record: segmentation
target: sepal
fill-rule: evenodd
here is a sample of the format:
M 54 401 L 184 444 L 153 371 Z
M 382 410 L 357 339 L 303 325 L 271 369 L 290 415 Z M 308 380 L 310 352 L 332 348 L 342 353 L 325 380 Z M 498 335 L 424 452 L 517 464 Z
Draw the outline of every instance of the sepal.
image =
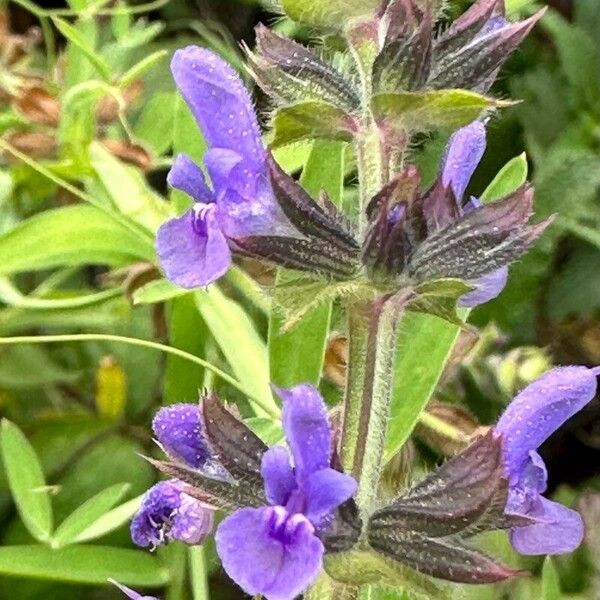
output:
M 332 104 L 351 112 L 360 106 L 360 97 L 352 82 L 347 81 L 341 73 L 321 59 L 310 49 L 290 39 L 276 34 L 262 24 L 256 27 L 256 54 L 247 50 L 251 70 L 256 80 L 265 92 L 281 104 L 293 104 L 305 101 L 322 101 Z
M 508 496 L 508 483 L 504 473 L 501 437 L 491 432 L 451 459 L 390 505 L 375 512 L 369 520 L 367 531 L 368 542 L 374 550 L 426 574 L 451 581 L 466 583 L 490 583 L 503 580 L 520 573 L 498 563 L 491 557 L 465 544 L 465 540 L 477 532 L 507 527 L 503 513 Z
M 147 458 L 148 461 L 165 474 L 186 484 L 185 493 L 215 508 L 235 509 L 244 506 L 260 506 L 266 503 L 260 469 L 262 457 L 268 448 L 252 430 L 226 408 L 215 393 L 203 395 L 200 400 L 200 409 L 202 417 L 202 441 L 210 450 L 210 458 L 200 466 L 195 468 L 176 457 L 163 461 Z
M 489 31 L 477 34 L 467 45 L 451 52 L 440 52 L 438 47 L 433 49 L 437 57 L 426 85 L 436 89 L 441 89 L 451 87 L 461 87 L 484 91 L 489 89 L 498 70 L 512 53 L 521 43 L 545 12 L 543 9 L 523 22 L 509 23 L 500 16 L 488 26 Z
M 324 207 L 315 202 L 296 181 L 282 170 L 272 156 L 267 155 L 267 164 L 274 196 L 281 209 L 297 232 L 297 236 L 251 236 L 235 240 L 236 249 L 238 253 L 266 260 L 287 268 L 312 273 L 329 279 L 348 280 L 356 276 L 360 268 L 360 247 L 344 216 L 336 210 L 334 205 L 324 197 Z
M 408 274 L 418 281 L 449 277 L 469 280 L 486 274 L 513 262 L 521 256 L 550 223 L 548 220 L 531 227 L 525 226 L 532 212 L 533 187 L 526 185 L 504 199 L 478 207 L 457 220 L 430 235 L 414 252 L 407 267 Z
M 406 24 L 405 29 L 394 39 L 385 44 L 375 60 L 373 66 L 373 88 L 379 92 L 393 92 L 401 90 L 412 90 L 421 88 L 424 84 L 430 71 L 431 65 L 433 19 L 430 12 L 426 12 L 420 20 L 420 24 L 412 32 Z M 410 18 L 413 12 L 406 8 L 406 23 L 410 23 Z M 388 27 L 388 36 L 391 31 Z

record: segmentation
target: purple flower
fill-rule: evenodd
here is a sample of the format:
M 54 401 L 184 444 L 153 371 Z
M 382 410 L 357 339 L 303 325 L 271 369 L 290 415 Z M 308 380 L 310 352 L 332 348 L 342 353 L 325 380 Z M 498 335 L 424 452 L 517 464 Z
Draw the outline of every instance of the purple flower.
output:
M 355 493 L 357 485 L 354 479 L 331 468 L 332 440 L 326 409 L 322 399 L 314 388 L 308 385 L 301 385 L 291 389 L 278 392 L 284 401 L 283 414 L 283 425 L 293 462 L 292 466 L 289 452 L 281 446 L 272 447 L 263 455 L 261 472 L 264 481 L 265 495 L 270 505 L 258 508 L 244 508 L 237 510 L 219 525 L 216 536 L 217 550 L 227 574 L 248 594 L 265 596 L 268 600 L 291 600 L 308 587 L 321 572 L 324 547 L 319 535 L 326 530 L 335 510 Z
M 134 543 L 140 546 L 153 548 L 173 540 L 178 540 L 190 545 L 200 544 L 212 530 L 214 510 L 185 493 L 185 484 L 175 479 L 161 482 L 150 488 L 143 498 L 140 508 L 131 522 L 131 533 Z M 156 415 L 153 421 L 153 431 L 158 441 L 171 458 L 195 469 L 205 466 L 211 459 L 210 453 L 203 438 L 199 405 L 175 404 L 161 409 Z
M 167 178 L 170 185 L 187 193 L 194 201 L 192 208 L 180 217 L 169 220 L 159 229 L 157 236 L 157 251 L 167 278 L 183 288 L 192 288 L 207 285 L 222 276 L 231 265 L 231 248 L 236 238 L 286 232 L 291 228 L 273 197 L 266 170 L 265 151 L 250 96 L 235 71 L 217 55 L 210 51 L 196 46 L 189 46 L 175 52 L 171 67 L 176 84 L 194 116 L 208 145 L 208 150 L 204 156 L 204 164 L 212 182 L 212 188 L 206 183 L 202 169 L 186 155 L 178 155 Z
M 113 584 L 121 590 L 126 596 L 132 600 L 160 600 L 153 596 L 148 596 L 142 595 L 128 587 L 123 585 L 116 581 L 112 579 L 108 579 L 109 582 Z
M 511 515 L 524 516 L 535 521 L 533 524 L 511 529 L 511 541 L 516 550 L 522 554 L 558 554 L 572 551 L 578 547 L 583 538 L 583 523 L 577 512 L 543 497 L 547 482 L 547 472 L 543 460 L 537 450 L 544 441 L 564 423 L 594 398 L 597 386 L 596 379 L 600 371 L 580 366 L 571 366 L 553 369 L 525 388 L 510 404 L 495 427 L 495 431 L 502 435 L 504 463 L 510 486 L 506 512 Z
M 213 522 L 213 511 L 197 500 L 184 492 L 184 484 L 177 480 L 161 481 L 148 490 L 142 500 L 141 506 L 131 522 L 131 534 L 133 542 L 138 546 L 154 548 L 174 540 L 178 540 L 190 545 L 200 544 L 212 530 Z
M 465 214 L 481 205 L 480 201 L 473 197 L 463 204 L 464 193 L 471 178 L 485 151 L 486 145 L 486 134 L 484 124 L 479 121 L 474 122 L 456 131 L 451 137 L 447 146 L 442 165 L 441 176 L 442 186 L 451 188 L 458 205 L 459 215 Z M 461 297 L 459 303 L 463 307 L 474 307 L 484 303 L 498 296 L 506 285 L 508 274 L 508 267 L 503 267 L 470 282 L 475 288 Z

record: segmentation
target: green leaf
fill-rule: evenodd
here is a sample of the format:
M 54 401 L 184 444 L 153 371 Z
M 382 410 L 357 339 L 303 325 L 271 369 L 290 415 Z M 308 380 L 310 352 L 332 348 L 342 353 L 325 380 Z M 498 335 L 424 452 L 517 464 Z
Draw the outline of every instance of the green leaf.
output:
M 142 77 L 158 63 L 167 56 L 168 52 L 167 50 L 158 50 L 147 56 L 125 72 L 121 77 L 119 81 L 119 87 L 125 88 Z
M 75 266 L 85 264 L 105 264 L 111 266 L 119 266 L 138 260 L 154 260 L 154 250 L 152 245 L 134 234 L 128 229 L 114 220 L 106 213 L 92 206 L 86 205 L 76 205 L 46 211 L 35 215 L 0 237 L 0 274 L 5 275 L 26 271 L 31 271 L 63 266 Z
M 408 313 L 402 318 L 399 328 L 398 350 L 395 365 L 395 376 L 391 409 L 386 442 L 386 460 L 391 459 L 400 449 L 408 439 L 418 420 L 419 416 L 433 393 L 460 331 L 459 327 L 435 316 Z M 464 310 L 460 316 L 465 320 L 468 313 Z
M 86 54 L 74 43 L 67 44 L 66 55 L 64 81 L 64 89 L 67 90 L 73 86 L 83 82 L 89 81 L 95 78 L 95 67 Z M 90 53 L 94 54 L 94 49 L 99 39 L 100 31 L 98 20 L 94 19 L 81 19 L 76 21 L 72 28 L 76 29 L 78 39 L 84 39 L 87 47 L 92 49 Z
M 83 532 L 111 509 L 121 500 L 129 488 L 129 484 L 116 484 L 100 492 L 85 502 L 67 517 L 57 528 L 52 538 L 51 546 L 58 548 L 71 543 Z
M 417 312 L 421 312 L 433 315 L 462 327 L 463 323 L 457 312 L 457 303 L 460 297 L 473 288 L 461 280 L 448 278 L 426 282 L 415 289 L 417 295 L 415 299 L 411 301 L 407 308 L 412 311 Z
M 596 40 L 580 27 L 575 26 L 554 10 L 549 10 L 540 23 L 551 34 L 555 45 L 557 49 L 563 72 L 566 76 L 572 93 L 578 100 L 586 103 L 591 107 L 596 107 L 600 98 L 600 54 Z
M 269 355 L 271 381 L 282 387 L 288 387 L 305 381 L 317 386 L 320 382 L 331 316 L 331 303 L 327 297 L 323 304 L 307 313 L 298 325 L 289 331 L 282 331 L 285 320 L 272 310 L 269 327 Z M 316 197 L 323 188 L 338 206 L 342 199 L 344 170 L 344 144 L 337 142 L 316 141 L 302 174 L 301 183 L 308 193 Z M 286 285 L 292 276 L 280 270 L 277 279 L 277 286 Z
M 50 385 L 70 383 L 75 383 L 80 376 L 79 372 L 66 369 L 53 359 L 51 354 L 40 348 L 29 346 L 19 346 L 12 348 L 3 348 L 0 352 L 0 387 L 20 389 L 33 388 Z
M 555 568 L 551 557 L 548 555 L 544 561 L 542 572 L 542 600 L 561 600 L 562 596 L 558 574 Z
M 3 420 L 0 429 L 0 447 L 2 451 L 2 457 L 11 493 L 23 522 L 33 537 L 40 541 L 45 542 L 49 541 L 53 525 L 52 508 L 42 469 L 36 454 L 26 437 L 16 425 L 7 420 Z
M 94 47 L 89 42 L 87 38 L 75 27 L 71 25 L 66 21 L 57 17 L 53 17 L 52 20 L 57 29 L 66 37 L 69 42 L 79 49 L 94 67 L 104 81 L 110 81 L 111 77 L 111 70 L 109 66 L 100 55 L 96 53 Z
M 352 141 L 351 124 L 351 117 L 341 109 L 329 103 L 313 101 L 308 101 L 281 108 L 276 112 L 273 120 L 274 136 L 272 144 L 274 148 L 307 139 L 315 139 L 320 138 L 333 140 Z
M 77 536 L 72 542 L 79 543 L 99 538 L 119 528 L 130 521 L 139 508 L 144 495 L 140 495 L 126 502 L 107 512 L 90 525 Z
M 341 31 L 351 18 L 374 15 L 380 4 L 380 0 L 313 0 L 309 2 L 305 0 L 281 0 L 281 4 L 286 14 L 293 20 L 305 24 L 320 27 L 330 27 Z
M 187 291 L 186 295 L 175 298 L 169 303 L 168 319 L 169 339 L 170 346 L 183 350 L 196 356 L 206 356 L 207 342 L 210 338 L 210 333 L 204 320 L 200 314 L 193 294 Z M 164 380 L 164 403 L 187 401 L 194 403 L 198 401 L 198 390 L 203 389 L 207 371 L 199 365 L 193 365 L 188 361 L 175 356 L 168 356 Z
M 149 187 L 141 173 L 133 167 L 126 165 L 113 156 L 110 152 L 99 143 L 95 142 L 90 145 L 89 152 L 90 160 L 93 167 L 117 209 L 122 213 L 152 232 L 156 231 L 169 215 L 169 208 L 162 198 Z
M 187 294 L 188 290 L 176 286 L 166 279 L 157 279 L 151 281 L 134 291 L 133 296 L 133 304 L 153 304 L 166 301 Z
M 403 317 L 399 326 L 398 343 L 398 350 L 395 363 L 395 375 L 390 416 L 385 448 L 385 457 L 388 461 L 400 450 L 411 434 L 421 414 L 434 392 L 460 332 L 460 326 L 430 315 L 424 315 L 409 312 Z M 524 155 L 510 160 L 483 193 L 483 197 L 489 200 L 504 196 L 518 188 L 527 177 L 527 163 Z M 462 321 L 466 321 L 470 312 L 468 309 L 458 309 L 458 315 Z
M 87 167 L 87 158 L 84 151 L 94 138 L 96 131 L 96 109 L 97 103 L 100 99 L 109 95 L 109 87 L 103 82 L 91 80 L 76 84 L 65 92 L 61 100 L 61 109 L 58 135 L 60 143 L 70 151 L 69 155 L 78 164 L 84 163 Z
M 528 166 L 526 154 L 522 153 L 506 163 L 487 187 L 480 198 L 485 203 L 502 198 L 523 185 L 527 178 L 528 170 Z
M 281 421 L 263 417 L 252 417 L 244 420 L 244 423 L 265 442 L 268 446 L 272 446 L 280 442 L 284 439 L 284 435 L 281 424 Z
M 98 305 L 115 298 L 121 296 L 123 292 L 120 288 L 115 288 L 93 293 L 85 293 L 81 294 L 70 292 L 53 292 L 57 294 L 65 294 L 65 297 L 49 298 L 42 298 L 34 296 L 25 296 L 5 278 L 0 278 L 0 300 L 10 306 L 38 310 L 54 309 L 60 310 Z
M 413 132 L 435 129 L 457 129 L 469 123 L 479 117 L 482 112 L 491 109 L 510 104 L 492 99 L 470 91 L 450 89 L 419 92 L 383 93 L 374 96 L 372 102 L 373 113 L 376 119 L 391 120 L 398 123 L 401 127 Z
M 278 409 L 269 387 L 270 383 L 267 348 L 246 312 L 235 302 L 226 297 L 215 285 L 204 291 L 194 292 L 198 309 L 211 333 L 238 380 L 251 394 L 261 400 L 261 406 L 252 404 L 257 416 L 277 416 Z
M 155 94 L 146 102 L 136 123 L 134 128 L 135 134 L 142 142 L 149 146 L 156 155 L 160 156 L 166 152 L 173 143 L 174 127 L 173 115 L 175 108 L 177 98 L 175 92 L 164 92 Z
M 105 585 L 110 577 L 121 583 L 132 586 L 156 587 L 165 585 L 169 579 L 169 573 L 157 558 L 146 552 L 112 547 L 79 545 L 57 549 L 41 546 L 7 546 L 0 548 L 0 574 L 19 577 L 88 584 Z

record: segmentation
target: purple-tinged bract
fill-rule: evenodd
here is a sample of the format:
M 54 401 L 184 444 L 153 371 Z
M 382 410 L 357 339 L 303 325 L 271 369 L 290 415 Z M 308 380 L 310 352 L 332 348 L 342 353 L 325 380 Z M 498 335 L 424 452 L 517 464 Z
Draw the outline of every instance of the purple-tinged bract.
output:
M 227 573 L 250 595 L 262 595 L 269 600 L 291 600 L 307 588 L 320 573 L 325 549 L 319 535 L 326 531 L 335 510 L 355 493 L 357 485 L 354 479 L 330 467 L 332 451 L 332 440 L 325 406 L 317 391 L 309 385 L 301 385 L 289 390 L 281 390 L 280 394 L 284 401 L 283 426 L 291 453 L 293 465 L 287 450 L 280 446 L 271 447 L 263 456 L 261 470 L 265 486 L 265 495 L 271 506 L 256 508 L 243 508 L 235 512 L 220 524 L 216 534 L 217 550 Z
M 579 366 L 570 366 L 553 369 L 525 388 L 510 404 L 496 425 L 495 431 L 502 435 L 505 468 L 509 481 L 509 497 L 506 509 L 508 515 L 522 516 L 535 520 L 533 524 L 515 528 L 511 532 L 511 541 L 516 550 L 523 554 L 558 554 L 570 552 L 577 548 L 583 539 L 583 522 L 577 512 L 543 497 L 547 482 L 547 473 L 545 465 L 537 450 L 548 437 L 595 397 L 597 386 L 597 370 Z

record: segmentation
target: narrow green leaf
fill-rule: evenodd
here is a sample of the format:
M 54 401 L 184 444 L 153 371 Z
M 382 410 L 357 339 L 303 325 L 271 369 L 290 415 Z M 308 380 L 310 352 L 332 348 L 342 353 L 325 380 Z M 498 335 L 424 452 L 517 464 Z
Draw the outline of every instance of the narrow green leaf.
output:
M 75 543 L 80 543 L 99 538 L 117 529 L 130 521 L 139 508 L 143 495 L 140 495 L 118 506 L 101 516 L 93 523 L 80 533 L 77 536 L 73 541 Z
M 322 139 L 352 141 L 350 117 L 341 109 L 329 103 L 313 101 L 307 101 L 279 109 L 275 114 L 273 121 L 274 135 L 272 146 L 277 147 L 308 139 Z
M 187 291 L 185 295 L 173 299 L 168 306 L 169 344 L 174 347 L 197 356 L 207 356 L 207 342 L 210 338 L 210 333 L 204 320 L 200 314 L 193 294 Z M 164 380 L 164 403 L 185 402 L 195 403 L 198 399 L 198 391 L 202 389 L 207 372 L 205 368 L 195 365 L 191 365 L 190 362 L 176 356 L 168 356 Z
M 154 250 L 151 244 L 142 239 L 114 220 L 107 213 L 88 205 L 74 205 L 46 211 L 35 215 L 0 237 L 0 274 L 5 275 L 26 271 L 31 271 L 63 266 L 75 266 L 85 264 L 105 264 L 111 266 L 118 266 L 141 259 L 150 261 L 154 259 Z
M 216 286 L 211 286 L 208 290 L 195 292 L 195 298 L 199 311 L 239 382 L 255 397 L 261 399 L 261 406 L 253 404 L 257 416 L 276 416 L 279 410 L 270 390 L 269 370 L 267 348 L 246 312 L 235 302 L 226 297 Z
M 96 68 L 85 53 L 74 42 L 67 45 L 65 54 L 66 59 L 64 79 L 64 90 L 68 90 L 73 86 L 83 82 L 87 82 L 95 78 Z M 84 41 L 87 47 L 92 49 L 91 53 L 94 54 L 94 49 L 100 36 L 100 29 L 98 19 L 88 19 L 77 20 L 72 26 L 77 32 L 79 39 Z
M 72 513 L 58 526 L 53 536 L 51 544 L 56 549 L 71 543 L 83 532 L 111 509 L 120 501 L 129 488 L 129 484 L 116 484 L 100 492 L 85 502 Z
M 74 294 L 73 296 L 56 298 L 50 299 L 24 295 L 5 278 L 0 277 L 0 300 L 10 306 L 36 310 L 40 310 L 53 309 L 60 310 L 90 306 L 101 304 L 108 300 L 121 296 L 123 293 L 120 288 L 109 289 L 94 293 Z
M 134 82 L 139 79 L 155 66 L 155 65 L 168 55 L 168 50 L 158 50 L 147 56 L 140 61 L 124 73 L 119 80 L 119 87 L 125 88 Z
M 391 459 L 401 448 L 408 439 L 435 389 L 460 333 L 460 326 L 430 315 L 409 313 L 403 317 L 399 326 L 398 349 L 395 365 L 395 376 L 390 417 L 386 440 L 385 453 L 386 460 Z M 525 155 L 520 155 L 507 163 L 484 192 L 482 198 L 488 201 L 494 200 L 509 194 L 523 184 L 527 176 L 527 163 Z M 463 321 L 467 320 L 470 310 L 466 309 L 459 309 L 458 314 Z
M 57 17 L 53 17 L 52 20 L 57 29 L 66 37 L 68 41 L 80 50 L 99 73 L 103 80 L 110 81 L 111 77 L 111 69 L 104 59 L 95 51 L 93 46 L 89 42 L 84 35 L 73 26 L 66 21 Z
M 483 111 L 503 106 L 509 105 L 509 103 L 499 101 L 470 91 L 450 89 L 451 90 L 434 90 L 421 92 L 384 93 L 374 96 L 372 103 L 373 111 L 376 118 L 390 120 L 411 131 L 426 131 L 437 128 L 454 130 L 467 124 L 480 116 Z
M 544 561 L 542 572 L 542 600 L 561 600 L 562 596 L 558 574 L 555 568 L 551 557 L 548 555 Z
M 166 301 L 186 294 L 189 291 L 178 287 L 165 279 L 156 279 L 135 290 L 133 294 L 133 304 L 153 304 Z
M 53 525 L 52 508 L 42 469 L 36 454 L 26 437 L 16 425 L 7 420 L 3 420 L 0 429 L 0 444 L 3 462 L 11 493 L 23 522 L 33 537 L 42 542 L 46 542 L 50 539 Z
M 274 311 L 271 312 L 269 328 L 269 355 L 271 380 L 283 388 L 305 382 L 318 386 L 320 381 L 331 316 L 331 302 L 326 302 L 322 305 L 312 310 L 290 331 L 282 332 L 283 318 Z M 315 141 L 310 155 L 302 174 L 301 183 L 308 193 L 315 197 L 324 189 L 339 206 L 342 200 L 344 169 L 344 144 L 337 142 Z M 280 269 L 276 284 L 281 285 L 290 280 L 290 276 Z
M 169 573 L 157 558 L 146 552 L 113 547 L 80 545 L 66 547 L 58 550 L 42 546 L 7 546 L 0 548 L 0 574 L 10 576 L 86 584 L 105 585 L 111 577 L 125 585 L 155 587 L 166 585 L 169 579 Z
M 100 144 L 95 142 L 90 145 L 89 152 L 91 163 L 99 178 L 106 189 L 116 208 L 122 213 L 152 232 L 156 230 L 169 215 L 169 206 L 148 185 L 140 172 L 134 168 L 123 163 L 116 158 L 105 148 Z

